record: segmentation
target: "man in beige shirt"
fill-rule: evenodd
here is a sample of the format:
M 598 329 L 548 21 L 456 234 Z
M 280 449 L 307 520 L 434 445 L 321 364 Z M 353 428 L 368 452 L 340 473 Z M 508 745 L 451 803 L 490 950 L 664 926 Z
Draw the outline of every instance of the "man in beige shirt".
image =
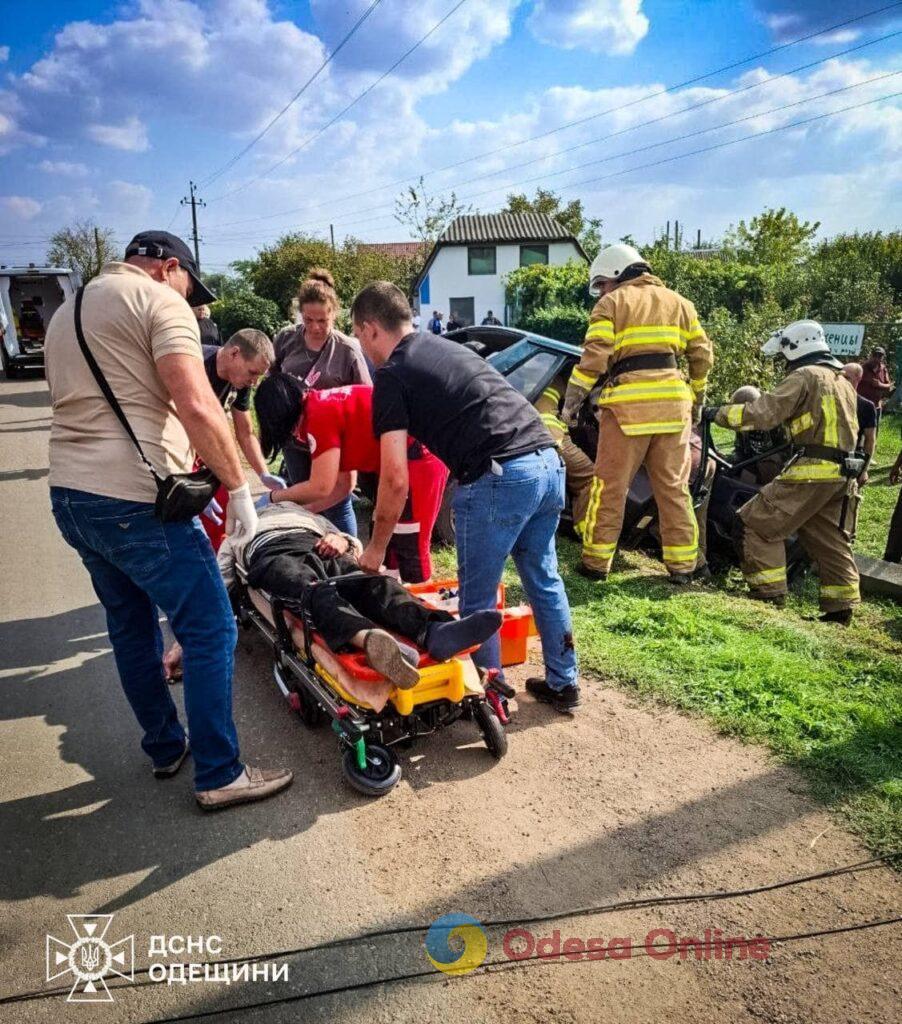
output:
M 188 754 L 188 739 L 165 683 L 157 608 L 163 609 L 184 652 L 185 703 L 194 759 L 196 798 L 205 810 L 258 799 L 290 784 L 291 772 L 247 767 L 241 763 L 231 707 L 231 681 L 237 629 L 211 546 L 197 521 L 163 522 L 155 516 L 156 482 L 101 391 L 77 342 L 74 298 L 58 308 L 48 328 L 45 345 L 46 371 L 53 407 L 50 447 L 50 484 L 53 513 L 63 537 L 80 555 L 107 615 L 108 629 L 123 689 L 144 732 L 142 743 L 158 779 L 174 776 Z M 227 420 L 204 371 L 197 323 L 187 300 L 197 304 L 212 301 L 186 243 L 164 231 L 138 234 L 127 247 L 124 262 L 109 263 L 83 290 L 81 317 L 85 341 L 157 476 L 191 471 L 196 454 L 230 492 L 226 532 L 253 535 L 257 516 Z

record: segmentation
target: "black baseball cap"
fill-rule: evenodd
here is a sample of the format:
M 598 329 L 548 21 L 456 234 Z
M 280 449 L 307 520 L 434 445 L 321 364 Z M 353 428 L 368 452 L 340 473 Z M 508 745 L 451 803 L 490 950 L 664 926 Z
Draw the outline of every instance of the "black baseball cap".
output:
M 188 300 L 192 307 L 208 304 L 216 301 L 216 295 L 202 283 L 198 267 L 192 252 L 184 241 L 173 234 L 160 230 L 151 230 L 137 233 L 126 247 L 125 258 L 139 255 L 157 259 L 177 258 L 180 266 L 188 272 L 193 282 L 193 288 Z

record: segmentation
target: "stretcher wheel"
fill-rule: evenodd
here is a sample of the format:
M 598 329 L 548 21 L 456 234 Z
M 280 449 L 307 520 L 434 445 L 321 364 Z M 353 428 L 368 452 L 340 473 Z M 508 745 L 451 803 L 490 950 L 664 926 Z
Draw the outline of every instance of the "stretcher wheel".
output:
M 358 767 L 356 749 L 348 746 L 344 752 L 342 766 L 344 775 L 349 784 L 359 792 L 367 796 L 376 797 L 384 795 L 392 789 L 401 778 L 401 768 L 391 751 L 377 744 L 367 744 L 366 749 L 366 767 L 363 771 Z
M 507 733 L 489 703 L 481 700 L 474 708 L 474 717 L 479 727 L 488 750 L 495 759 L 499 760 L 506 754 L 508 747 Z

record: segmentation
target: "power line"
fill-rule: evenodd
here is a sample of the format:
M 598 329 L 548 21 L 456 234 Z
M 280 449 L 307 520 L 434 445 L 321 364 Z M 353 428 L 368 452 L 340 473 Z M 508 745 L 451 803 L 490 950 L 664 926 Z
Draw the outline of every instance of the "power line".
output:
M 429 977 L 438 980 L 444 980 L 447 976 L 432 966 L 400 975 L 384 976 L 361 982 L 337 986 L 234 1006 L 208 1010 L 171 1017 L 155 1018 L 145 1024 L 174 1024 L 220 1016 L 227 1013 L 248 1012 L 253 1010 L 305 1001 L 329 995 L 337 995 L 360 991 L 382 985 Z M 867 921 L 826 929 L 820 929 L 773 936 L 756 936 L 758 940 L 771 946 L 788 944 L 809 939 L 827 937 L 875 929 L 902 923 L 902 916 L 884 919 Z M 483 969 L 495 967 L 503 969 L 513 969 L 529 963 L 550 962 L 548 954 L 535 953 L 513 961 L 508 959 L 488 961 L 481 965 Z M 630 950 L 630 959 L 653 956 L 653 950 L 645 946 Z M 556 963 L 563 966 L 594 961 L 565 959 Z
M 631 898 L 606 904 L 586 906 L 526 917 L 488 919 L 482 922 L 484 928 L 494 928 L 545 923 L 572 918 L 603 915 L 619 912 L 693 903 L 719 902 L 768 893 L 817 881 L 823 881 L 851 874 L 889 867 L 902 856 L 902 849 L 861 861 L 826 869 L 806 875 L 796 876 L 735 890 L 717 890 Z M 376 939 L 426 932 L 431 925 L 422 923 L 368 931 L 307 946 L 204 962 L 210 965 L 239 964 L 279 959 L 369 942 Z M 0 998 L 0 1005 L 52 998 L 68 988 L 32 991 Z M 116 989 L 138 987 L 146 983 L 131 982 L 114 986 Z M 137 968 L 134 975 L 148 975 L 150 968 Z
M 690 132 L 662 141 L 609 155 L 582 165 L 497 186 L 461 196 L 464 201 L 478 198 L 492 193 L 520 187 L 577 170 L 682 141 L 817 100 L 842 92 L 847 92 L 879 80 L 896 76 L 902 72 L 896 71 L 887 73 L 868 80 L 764 111 L 760 111 L 726 123 Z M 900 93 L 894 93 L 795 122 L 754 133 L 685 154 L 679 154 L 657 161 L 627 168 L 599 178 L 594 178 L 562 185 L 561 190 L 576 187 L 669 162 L 732 145 L 757 137 L 801 126 L 851 110 L 896 97 Z M 358 215 L 387 209 L 386 203 L 381 205 L 350 212 L 346 218 L 335 220 L 336 224 L 350 223 L 361 224 Z M 260 234 L 231 236 L 231 241 L 238 241 L 245 237 L 261 238 Z M 218 244 L 226 244 L 227 236 L 223 236 Z M 382 214 L 373 220 L 383 219 L 389 214 Z
M 459 183 L 450 184 L 446 188 L 453 189 L 533 164 L 555 159 L 572 152 L 657 124 L 710 105 L 724 101 L 737 95 L 761 88 L 779 80 L 819 66 L 830 61 L 878 44 L 901 34 L 902 32 L 896 31 L 828 55 L 815 61 L 809 62 L 759 82 L 751 83 L 660 116 L 574 145 L 518 164 L 482 174 Z M 259 217 L 236 220 L 213 225 L 213 229 L 248 223 L 252 223 L 300 212 L 306 212 L 368 195 L 418 179 L 406 178 L 310 206 L 298 207 Z M 489 151 L 488 153 L 472 157 L 467 162 L 489 156 L 498 151 Z
M 328 55 L 316 70 L 293 96 L 253 139 L 219 169 L 204 179 L 200 184 L 205 186 L 210 184 L 233 166 L 263 138 L 276 123 L 305 92 L 321 73 L 333 60 L 383 0 L 374 0 L 338 44 Z
M 447 171 L 477 160 L 481 160 L 551 136 L 565 130 L 631 107 L 698 83 L 725 72 L 774 54 L 822 35 L 837 31 L 900 6 L 902 0 L 895 0 L 895 2 L 834 24 L 725 65 L 618 106 L 562 124 L 539 134 L 486 151 L 467 158 L 382 187 L 386 188 L 422 177 L 427 177 Z M 334 119 L 314 136 L 307 140 L 296 150 L 268 169 L 236 189 L 215 198 L 210 202 L 223 200 L 245 189 L 266 176 L 334 123 Z M 456 6 L 443 21 L 455 12 Z M 427 36 L 438 27 L 436 25 Z
M 247 189 L 251 185 L 265 177 L 318 138 L 383 81 L 447 21 L 468 0 L 460 0 L 392 65 L 385 72 L 358 95 L 329 121 L 282 158 L 263 172 L 237 188 L 209 201 L 213 202 L 220 201 Z

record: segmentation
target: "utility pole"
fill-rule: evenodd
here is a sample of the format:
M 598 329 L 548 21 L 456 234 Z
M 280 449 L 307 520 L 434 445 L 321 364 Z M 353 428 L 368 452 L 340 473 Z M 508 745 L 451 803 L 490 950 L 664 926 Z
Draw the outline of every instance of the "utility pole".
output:
M 95 256 L 96 269 L 95 273 L 99 273 L 102 265 L 100 236 L 99 229 L 95 224 L 94 230 Z
M 202 199 L 197 198 L 196 192 L 197 186 L 193 181 L 189 181 L 189 197 L 183 197 L 180 202 L 181 205 L 190 205 L 192 216 L 192 237 L 196 264 L 199 272 L 200 267 L 199 252 L 199 242 L 197 226 L 197 207 L 206 205 Z
M 330 224 L 331 246 L 334 254 L 335 251 L 335 244 L 334 225 Z

